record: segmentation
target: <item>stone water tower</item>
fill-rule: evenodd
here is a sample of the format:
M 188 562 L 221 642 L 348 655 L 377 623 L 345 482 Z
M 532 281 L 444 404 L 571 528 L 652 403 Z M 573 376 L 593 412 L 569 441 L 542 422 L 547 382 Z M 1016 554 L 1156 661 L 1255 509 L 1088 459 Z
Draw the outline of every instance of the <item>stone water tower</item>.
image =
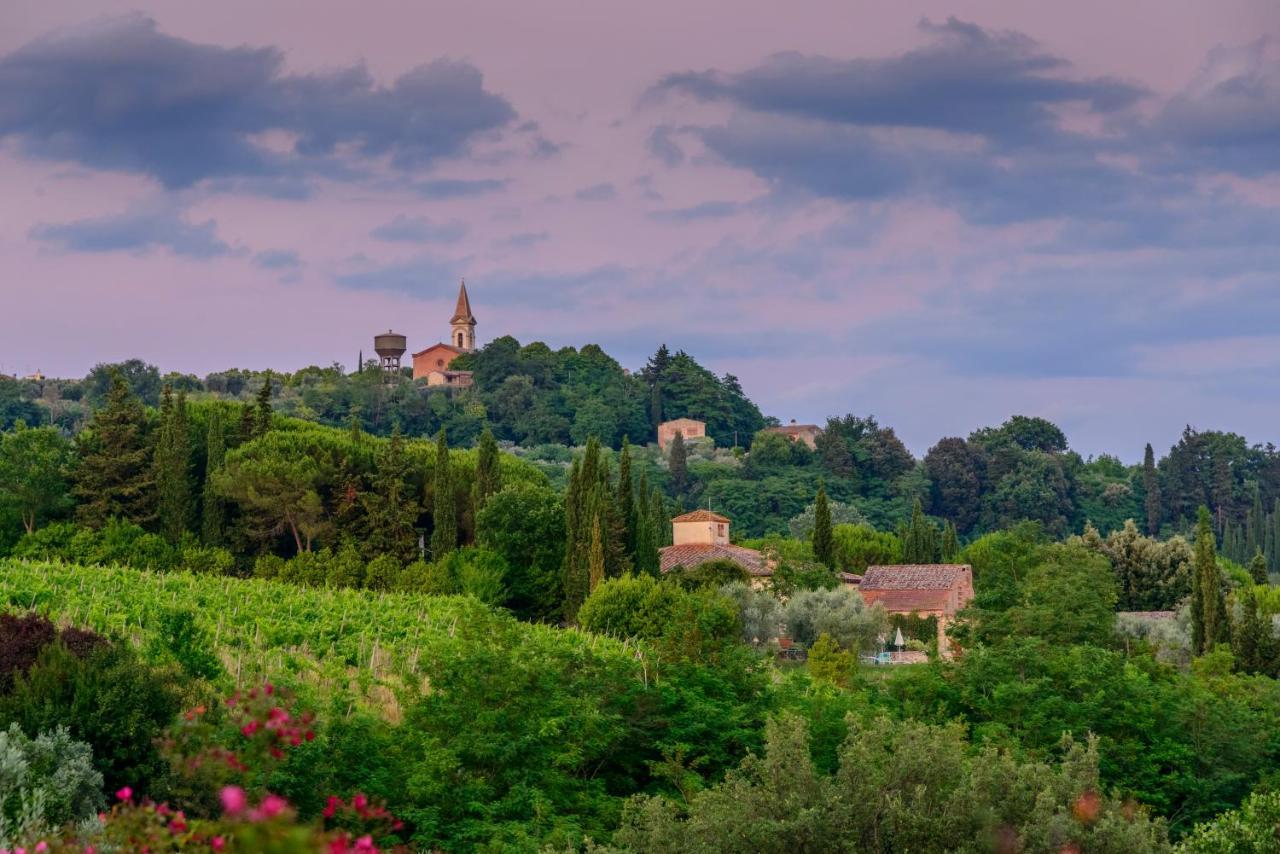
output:
M 375 351 L 379 355 L 385 381 L 392 382 L 400 378 L 400 361 L 407 348 L 406 336 L 389 330 L 385 333 L 375 336 Z

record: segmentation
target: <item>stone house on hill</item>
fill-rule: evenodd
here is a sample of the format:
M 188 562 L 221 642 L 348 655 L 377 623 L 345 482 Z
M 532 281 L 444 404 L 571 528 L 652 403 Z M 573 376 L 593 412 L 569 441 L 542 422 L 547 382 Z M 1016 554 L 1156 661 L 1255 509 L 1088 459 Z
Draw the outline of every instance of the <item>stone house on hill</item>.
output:
M 713 560 L 727 559 L 743 567 L 751 578 L 753 584 L 762 583 L 774 573 L 772 563 L 762 552 L 731 544 L 729 538 L 730 519 L 708 510 L 697 510 L 672 518 L 673 544 L 660 549 L 660 570 L 665 573 L 680 567 L 688 569 Z
M 787 425 L 766 427 L 764 432 L 781 434 L 785 436 L 793 442 L 802 442 L 812 450 L 816 450 L 816 440 L 824 431 L 819 426 L 811 424 L 798 424 L 793 420 Z
M 678 431 L 686 441 L 692 439 L 706 437 L 706 422 L 688 418 L 678 418 L 659 424 L 657 431 L 657 443 L 660 449 L 665 451 L 670 443 L 674 440 L 675 435 Z
M 971 565 L 957 564 L 869 565 L 857 587 L 867 605 L 879 602 L 889 614 L 915 614 L 921 617 L 936 617 L 938 625 L 938 649 L 941 656 L 948 657 L 950 652 L 945 632 L 946 627 L 974 596 Z

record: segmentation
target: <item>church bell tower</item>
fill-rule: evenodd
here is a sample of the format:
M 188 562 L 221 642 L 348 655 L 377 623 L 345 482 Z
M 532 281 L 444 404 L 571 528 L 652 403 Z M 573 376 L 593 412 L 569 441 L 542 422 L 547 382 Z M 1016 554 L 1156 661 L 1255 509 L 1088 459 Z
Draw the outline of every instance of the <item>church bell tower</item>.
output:
M 450 345 L 464 352 L 470 352 L 475 350 L 475 329 L 477 322 L 472 312 L 464 280 L 460 286 L 455 312 L 450 321 L 451 326 Z

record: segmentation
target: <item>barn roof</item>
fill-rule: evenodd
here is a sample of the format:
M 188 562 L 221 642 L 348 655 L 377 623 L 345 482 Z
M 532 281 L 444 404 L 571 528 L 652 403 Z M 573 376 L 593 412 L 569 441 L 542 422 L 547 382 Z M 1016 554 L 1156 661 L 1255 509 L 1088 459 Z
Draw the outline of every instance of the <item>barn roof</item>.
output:
M 701 522 L 706 521 L 728 523 L 732 521 L 726 517 L 709 510 L 704 509 L 700 509 L 672 518 L 672 523 L 683 522 Z
M 678 567 L 691 568 L 713 560 L 726 559 L 741 565 L 751 576 L 767 576 L 773 574 L 762 552 L 740 546 L 720 544 L 683 544 L 665 547 L 660 550 L 660 567 L 662 572 L 667 572 Z
M 967 577 L 971 577 L 971 566 L 959 564 L 903 564 L 899 565 L 881 565 L 869 566 L 863 576 L 860 586 L 861 590 L 948 590 L 960 583 Z

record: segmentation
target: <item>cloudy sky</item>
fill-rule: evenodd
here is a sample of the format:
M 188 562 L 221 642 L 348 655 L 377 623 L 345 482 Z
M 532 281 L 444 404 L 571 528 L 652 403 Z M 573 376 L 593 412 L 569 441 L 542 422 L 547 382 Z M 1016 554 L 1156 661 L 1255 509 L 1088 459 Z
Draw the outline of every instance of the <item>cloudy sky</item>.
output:
M 1084 0 L 1049 4 L 1014 0 L 725 2 L 328 2 L 4 0 L 0 27 L 0 371 L 80 376 L 96 363 L 137 356 L 181 372 L 353 362 L 375 332 L 394 326 L 419 347 L 442 338 L 459 277 L 466 277 L 484 341 L 505 333 L 558 346 L 596 342 L 634 369 L 663 341 L 740 380 L 768 414 L 810 422 L 851 410 L 894 426 L 914 450 L 1022 412 L 1059 422 L 1078 451 L 1138 459 L 1145 441 L 1167 449 L 1186 423 L 1280 443 L 1280 5 L 1270 0 Z

